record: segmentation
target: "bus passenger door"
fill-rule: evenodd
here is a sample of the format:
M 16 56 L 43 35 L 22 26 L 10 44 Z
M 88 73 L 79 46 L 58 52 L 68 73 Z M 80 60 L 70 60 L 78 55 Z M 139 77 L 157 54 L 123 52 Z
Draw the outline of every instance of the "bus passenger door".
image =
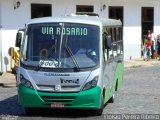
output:
M 103 69 L 104 84 L 105 88 L 106 86 L 110 87 L 108 88 L 111 89 L 114 77 L 114 58 L 113 51 L 108 49 L 105 49 L 103 53 L 104 54 Z
M 103 35 L 103 88 L 105 88 L 105 102 L 107 102 L 110 98 L 112 95 L 112 89 L 114 78 L 114 70 L 115 72 L 114 65 L 114 57 L 115 59 L 114 53 L 112 49 L 112 41 L 111 36 L 104 37 Z M 106 41 L 108 40 L 109 42 Z M 111 45 L 106 45 L 109 44 Z

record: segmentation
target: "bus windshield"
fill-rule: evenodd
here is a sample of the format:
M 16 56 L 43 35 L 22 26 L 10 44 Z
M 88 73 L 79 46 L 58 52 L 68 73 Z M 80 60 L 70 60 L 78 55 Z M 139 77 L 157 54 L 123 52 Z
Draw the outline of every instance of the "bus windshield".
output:
M 39 66 L 49 68 L 83 68 L 94 67 L 98 65 L 99 63 L 99 48 L 100 30 L 98 26 L 85 24 L 71 23 L 39 23 L 37 24 L 30 24 L 27 29 L 24 37 L 21 49 L 22 50 L 21 55 L 21 62 L 26 65 L 31 66 Z

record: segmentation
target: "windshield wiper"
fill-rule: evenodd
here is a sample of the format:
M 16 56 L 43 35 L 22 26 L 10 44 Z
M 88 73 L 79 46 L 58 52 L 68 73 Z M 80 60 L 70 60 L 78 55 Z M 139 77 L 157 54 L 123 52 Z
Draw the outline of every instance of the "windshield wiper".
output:
M 60 42 L 59 51 L 58 64 L 59 69 L 60 67 L 60 60 L 61 56 L 62 46 L 63 34 L 64 23 L 60 23 L 61 29 L 61 33 Z
M 73 54 L 70 48 L 69 47 L 68 45 L 67 47 L 67 39 L 66 37 L 65 46 L 65 47 L 69 55 L 71 56 L 72 60 L 75 65 L 77 70 L 80 71 L 79 68 L 80 68 L 74 56 L 73 55 Z M 60 68 L 60 61 L 62 49 L 63 37 L 64 36 L 63 31 L 64 27 L 64 23 L 59 24 L 61 25 L 61 35 L 60 42 L 59 55 L 59 60 L 58 65 Z
M 65 47 L 72 60 L 75 65 L 77 70 L 80 71 L 80 67 L 76 59 L 73 54 L 73 53 L 70 48 L 67 44 L 67 39 L 66 37 L 65 46 Z
M 80 71 L 80 67 L 78 63 L 71 50 L 69 46 L 65 45 L 65 47 L 68 53 L 71 57 L 72 60 L 75 65 L 77 70 Z

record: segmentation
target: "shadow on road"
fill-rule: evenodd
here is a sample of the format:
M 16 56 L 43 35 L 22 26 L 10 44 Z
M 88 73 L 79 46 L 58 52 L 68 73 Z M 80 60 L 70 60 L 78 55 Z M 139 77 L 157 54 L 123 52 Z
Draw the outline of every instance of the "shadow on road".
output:
M 76 109 L 55 109 L 57 110 L 53 109 L 55 110 L 51 109 L 39 109 L 32 115 L 23 115 L 23 117 L 28 117 L 26 116 L 31 117 L 31 116 L 34 117 L 40 117 L 38 116 L 44 117 L 48 117 L 63 118 L 81 118 L 86 117 L 84 118 L 88 117 L 93 116 L 93 113 L 92 112 L 88 110 Z
M 14 96 L 13 96 L 4 100 L 0 101 L 0 115 L 13 115 L 17 116 L 23 114 L 24 114 L 24 110 L 19 106 L 18 101 L 18 96 L 16 95 Z

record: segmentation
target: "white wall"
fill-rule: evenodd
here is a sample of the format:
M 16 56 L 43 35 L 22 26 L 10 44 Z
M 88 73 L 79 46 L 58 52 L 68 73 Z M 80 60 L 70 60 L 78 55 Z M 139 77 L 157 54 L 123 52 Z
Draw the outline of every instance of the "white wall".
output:
M 94 12 L 98 13 L 101 17 L 108 18 L 108 6 L 123 6 L 124 10 L 124 34 L 123 32 L 124 40 L 124 55 L 125 59 L 129 59 L 131 55 L 132 58 L 137 58 L 141 57 L 141 7 L 154 7 L 154 17 L 155 15 L 154 22 L 155 25 L 154 30 L 155 34 L 159 34 L 160 32 L 160 16 L 159 12 L 160 8 L 160 1 L 158 0 L 113 0 L 101 0 L 89 0 L 18 0 L 22 3 L 18 9 L 14 9 L 13 2 L 17 0 L 0 0 L 1 1 L 0 14 L 0 22 L 2 26 L 2 28 L 1 37 L 3 41 L 2 44 L 2 58 L 7 57 L 9 58 L 8 51 L 9 47 L 14 47 L 15 43 L 15 41 L 16 31 L 20 28 L 24 28 L 25 24 L 29 22 L 31 18 L 31 3 L 43 3 L 52 4 L 52 16 L 62 16 L 76 12 L 76 5 L 93 5 L 94 7 Z M 104 4 L 106 5 L 106 9 L 104 11 L 100 11 L 100 7 Z M 4 71 L 6 70 L 4 65 L 3 67 Z M 10 69 L 9 64 L 8 66 L 8 70 Z
M 9 56 L 8 51 L 10 47 L 14 47 L 15 43 L 15 38 L 17 30 L 17 29 L 22 28 L 26 25 L 25 24 L 28 20 L 28 12 L 25 12 L 28 10 L 26 6 L 25 6 L 27 2 L 27 0 L 23 0 L 23 2 L 20 7 L 19 9 L 15 9 L 14 11 L 13 1 L 15 0 L 9 1 L 11 0 L 4 0 L 6 1 L 2 1 L 1 8 L 2 15 L 1 16 L 1 20 L 2 30 L 1 35 L 2 35 L 1 37 L 3 41 L 2 44 L 2 49 L 3 53 L 2 51 L 3 66 L 3 70 L 5 71 L 7 70 L 5 69 L 10 70 L 10 65 L 8 64 L 7 68 L 4 64 L 4 58 L 7 57 L 9 62 L 10 57 Z
M 9 63 L 6 68 L 6 65 L 4 65 L 4 58 L 7 57 L 10 62 L 10 57 L 8 53 L 8 51 L 10 47 L 14 47 L 15 49 L 19 49 L 17 48 L 15 48 L 15 43 L 16 34 L 17 30 L 25 27 L 25 24 L 29 22 L 31 18 L 31 9 L 30 4 L 33 3 L 53 3 L 53 0 L 34 0 L 19 0 L 21 3 L 20 7 L 18 9 L 14 9 L 14 1 L 17 1 L 15 0 L 3 0 L 1 6 L 1 22 L 2 28 L 1 37 L 3 41 L 2 44 L 2 53 L 3 67 L 3 71 L 10 70 L 10 63 Z M 14 67 L 13 65 L 12 67 Z
M 124 5 L 124 35 L 123 33 L 124 41 L 124 54 L 125 59 L 136 58 L 140 58 L 141 56 L 141 11 L 140 13 L 141 9 L 139 6 L 126 5 L 125 7 Z

